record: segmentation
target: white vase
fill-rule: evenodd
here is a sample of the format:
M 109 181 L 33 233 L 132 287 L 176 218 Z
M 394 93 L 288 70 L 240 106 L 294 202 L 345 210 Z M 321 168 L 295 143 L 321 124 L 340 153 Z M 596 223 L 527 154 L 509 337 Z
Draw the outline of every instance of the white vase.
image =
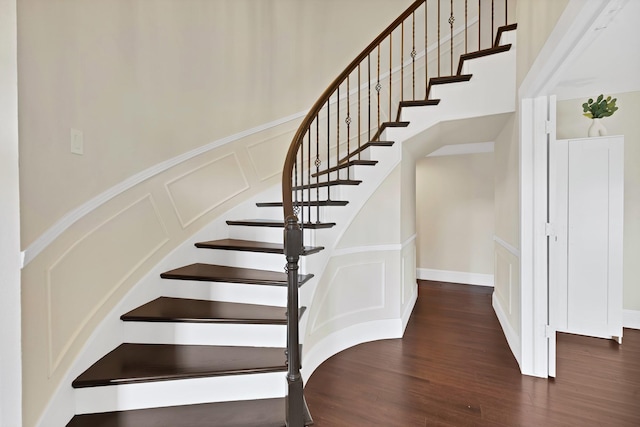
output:
M 588 130 L 588 136 L 591 137 L 606 136 L 607 134 L 607 130 L 603 124 L 601 118 L 593 118 L 592 121 L 591 125 Z

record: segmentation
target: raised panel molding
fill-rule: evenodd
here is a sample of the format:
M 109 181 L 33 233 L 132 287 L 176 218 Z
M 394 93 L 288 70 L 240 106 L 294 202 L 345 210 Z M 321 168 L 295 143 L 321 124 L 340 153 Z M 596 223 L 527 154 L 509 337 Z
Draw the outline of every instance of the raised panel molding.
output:
M 47 270 L 46 294 L 47 302 L 49 374 L 53 374 L 78 335 L 93 316 L 116 290 L 147 260 L 169 241 L 168 233 L 159 213 L 152 196 L 148 194 L 108 218 L 79 239 L 54 262 Z
M 316 304 L 320 307 L 312 321 L 311 328 L 311 335 L 321 328 L 340 319 L 369 311 L 381 309 L 385 307 L 386 300 L 385 296 L 386 286 L 385 270 L 386 266 L 384 261 L 377 262 L 358 263 L 337 267 L 326 288 L 325 292 Z
M 292 130 L 291 132 L 286 132 L 264 140 L 248 145 L 247 150 L 252 165 L 259 179 L 263 181 L 278 175 L 282 172 L 282 160 L 285 156 L 294 133 Z
M 520 271 L 519 258 L 511 251 L 503 245 L 496 241 L 494 245 L 494 254 L 495 288 L 494 297 L 500 305 L 501 313 L 504 317 L 501 321 L 506 321 L 513 330 L 519 331 L 521 326 L 520 315 L 521 311 L 520 304 L 519 273 Z
M 197 167 L 166 183 L 165 186 L 174 209 L 182 227 L 185 228 L 218 206 L 250 188 L 248 181 L 235 153 L 234 152 Z

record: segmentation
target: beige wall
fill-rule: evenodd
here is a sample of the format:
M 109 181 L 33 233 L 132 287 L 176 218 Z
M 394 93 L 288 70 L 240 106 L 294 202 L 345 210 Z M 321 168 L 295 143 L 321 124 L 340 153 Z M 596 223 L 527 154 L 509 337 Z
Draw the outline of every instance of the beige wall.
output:
M 619 110 L 611 117 L 604 119 L 604 123 L 610 135 L 625 135 L 625 149 L 624 177 L 625 181 L 624 232 L 624 308 L 630 310 L 640 310 L 640 264 L 638 260 L 640 255 L 640 126 L 637 121 L 640 116 L 640 92 L 628 92 L 630 93 L 610 94 L 618 99 L 617 103 Z M 588 97 L 557 102 L 557 139 L 586 138 L 590 120 L 582 116 L 582 104 Z
M 416 161 L 417 236 L 417 268 L 486 274 L 493 274 L 494 194 L 494 162 L 493 153 L 483 153 L 466 155 L 427 157 Z
M 519 146 L 517 117 L 514 113 L 497 138 L 494 146 L 495 166 L 494 171 L 495 207 L 494 211 L 495 219 L 495 235 L 515 248 L 519 248 L 520 242 L 519 186 Z
M 516 21 L 518 25 L 517 70 L 517 86 L 518 88 L 524 79 L 557 22 L 560 16 L 569 2 L 569 0 L 518 0 L 516 4 Z
M 218 139 L 308 108 L 341 69 L 411 1 L 367 1 L 367 19 L 353 19 L 361 14 L 362 0 L 301 1 L 297 0 L 174 0 L 50 1 L 26 0 L 18 2 L 20 123 L 21 139 L 22 246 L 26 247 L 66 213 L 96 195 L 136 173 L 169 158 Z M 70 154 L 70 128 L 81 130 L 84 135 L 84 156 Z

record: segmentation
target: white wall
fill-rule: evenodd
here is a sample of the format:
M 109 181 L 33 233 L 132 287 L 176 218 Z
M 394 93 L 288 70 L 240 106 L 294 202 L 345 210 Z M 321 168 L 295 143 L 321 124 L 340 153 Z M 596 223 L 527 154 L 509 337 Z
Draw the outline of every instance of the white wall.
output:
M 17 47 L 16 4 L 15 0 L 0 0 L 0 201 L 0 288 L 0 357 L 0 425 L 18 427 L 22 425 L 21 405 L 22 401 L 21 377 L 20 314 L 20 250 L 19 231 L 20 227 L 19 212 L 18 149 L 17 66 Z
M 464 273 L 471 278 L 475 275 L 486 282 L 477 284 L 492 284 L 493 267 L 494 203 L 494 153 L 479 153 L 473 154 L 439 156 L 422 158 L 416 162 L 417 248 L 417 267 L 421 278 L 427 278 L 430 272 L 439 271 Z
M 640 311 L 640 264 L 638 260 L 640 256 L 640 127 L 638 120 L 640 113 L 640 92 L 626 92 L 628 93 L 608 94 L 618 99 L 617 104 L 620 108 L 613 116 L 606 118 L 603 122 L 608 131 L 609 135 L 625 135 L 624 187 L 625 204 L 624 209 L 624 306 L 626 310 Z M 582 104 L 589 96 L 595 97 L 599 94 L 589 94 L 583 98 L 559 101 L 557 105 L 557 139 L 583 138 L 587 136 L 587 131 L 591 121 L 582 115 Z

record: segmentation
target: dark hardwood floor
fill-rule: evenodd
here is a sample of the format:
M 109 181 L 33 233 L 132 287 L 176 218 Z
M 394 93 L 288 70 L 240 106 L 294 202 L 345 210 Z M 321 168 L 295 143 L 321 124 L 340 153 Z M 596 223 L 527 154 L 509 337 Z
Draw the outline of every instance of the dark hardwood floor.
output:
M 491 305 L 492 288 L 420 281 L 418 301 L 403 340 L 388 340 L 363 344 L 339 353 L 321 365 L 307 382 L 305 394 L 316 427 L 407 426 L 640 426 L 640 330 L 625 329 L 623 343 L 620 347 L 614 341 L 559 333 L 558 344 L 557 379 L 545 379 L 522 376 L 499 326 Z

